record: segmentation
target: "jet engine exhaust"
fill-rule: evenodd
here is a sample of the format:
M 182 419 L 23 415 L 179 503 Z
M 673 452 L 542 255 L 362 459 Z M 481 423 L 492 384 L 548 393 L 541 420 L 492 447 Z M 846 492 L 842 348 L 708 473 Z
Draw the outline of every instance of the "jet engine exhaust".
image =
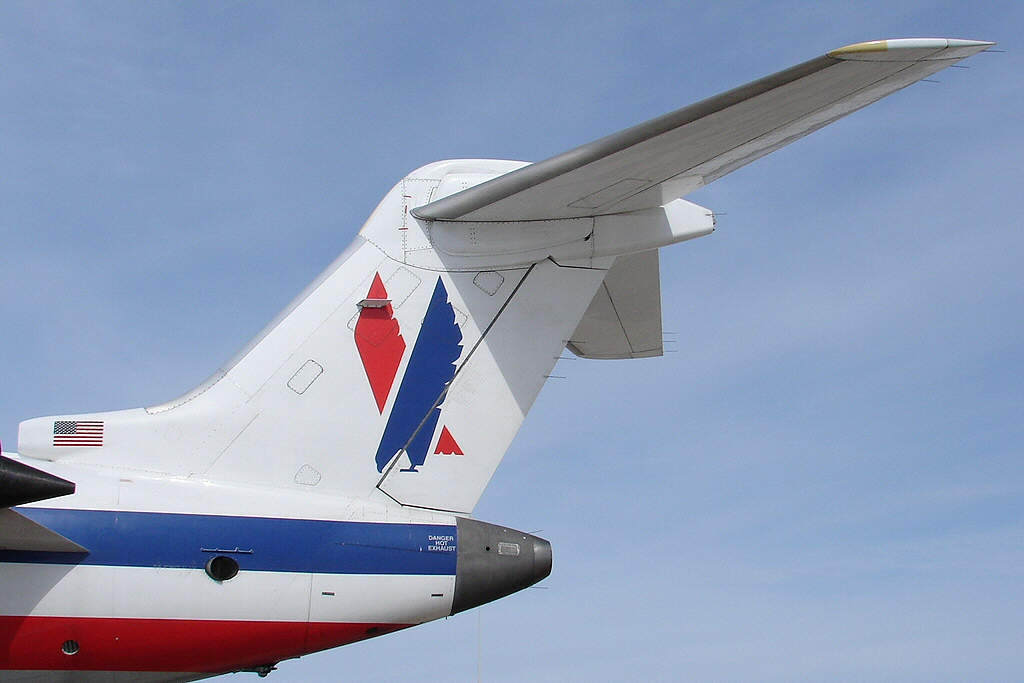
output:
M 458 544 L 455 588 L 451 615 L 485 604 L 524 589 L 546 578 L 551 572 L 552 554 L 550 542 L 538 537 L 511 529 L 467 518 L 459 518 L 457 522 Z

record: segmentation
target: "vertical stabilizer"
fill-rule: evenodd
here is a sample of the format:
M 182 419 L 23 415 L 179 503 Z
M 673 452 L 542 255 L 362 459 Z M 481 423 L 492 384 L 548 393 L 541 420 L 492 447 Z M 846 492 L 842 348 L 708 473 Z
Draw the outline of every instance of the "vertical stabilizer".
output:
M 455 191 L 522 165 L 514 162 L 469 161 L 432 164 L 406 178 L 386 196 L 351 247 L 233 359 L 204 384 L 174 401 L 145 409 L 34 419 L 21 424 L 21 454 L 39 458 L 93 463 L 210 480 L 242 481 L 331 495 L 370 499 L 410 506 L 466 513 L 472 510 L 614 259 L 606 257 L 557 263 L 545 253 L 482 253 L 463 260 L 435 248 L 430 225 L 410 217 L 409 207 L 425 203 L 437 192 Z M 585 234 L 573 237 L 586 251 Z
M 391 420 L 407 420 L 395 439 L 386 432 L 378 456 L 389 461 L 378 487 L 401 504 L 463 512 L 471 511 L 508 447 L 605 274 L 601 269 L 561 267 L 548 259 L 520 272 L 508 273 L 498 292 L 505 293 L 500 309 L 483 330 L 468 331 L 456 366 L 451 366 L 450 384 L 442 385 L 424 371 L 423 376 L 410 374 L 416 369 L 411 360 L 398 400 L 408 384 L 418 389 L 434 379 L 429 395 L 436 397 L 429 415 L 420 406 L 408 416 L 397 411 L 405 406 L 397 404 Z M 450 274 L 453 290 L 467 298 L 469 311 L 483 303 L 472 300 L 489 296 L 472 283 L 477 273 Z M 432 349 L 434 358 L 442 365 L 450 357 Z

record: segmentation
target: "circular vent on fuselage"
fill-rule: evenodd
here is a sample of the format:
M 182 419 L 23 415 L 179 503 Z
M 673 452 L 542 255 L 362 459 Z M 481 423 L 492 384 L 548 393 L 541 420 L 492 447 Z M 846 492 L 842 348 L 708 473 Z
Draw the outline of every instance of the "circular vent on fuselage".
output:
M 210 559 L 205 566 L 205 570 L 209 577 L 214 580 L 220 582 L 228 581 L 236 576 L 239 571 L 239 566 L 236 560 L 232 558 L 224 556 L 217 556 Z

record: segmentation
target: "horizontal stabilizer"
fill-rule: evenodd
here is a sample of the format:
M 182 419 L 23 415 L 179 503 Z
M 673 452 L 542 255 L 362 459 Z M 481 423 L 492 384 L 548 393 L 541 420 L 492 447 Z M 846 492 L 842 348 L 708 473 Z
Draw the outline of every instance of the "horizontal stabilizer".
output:
M 595 359 L 625 359 L 661 356 L 663 352 L 659 260 L 658 249 L 617 258 L 568 343 L 567 348 L 577 356 Z
M 412 214 L 423 220 L 504 222 L 582 218 L 659 207 L 865 106 L 993 45 L 988 42 L 945 39 L 902 39 L 855 44 L 846 47 L 548 159 L 532 164 L 414 209 Z
M 0 550 L 9 551 L 83 553 L 89 552 L 85 548 L 59 534 L 11 509 L 2 509 L 0 513 Z

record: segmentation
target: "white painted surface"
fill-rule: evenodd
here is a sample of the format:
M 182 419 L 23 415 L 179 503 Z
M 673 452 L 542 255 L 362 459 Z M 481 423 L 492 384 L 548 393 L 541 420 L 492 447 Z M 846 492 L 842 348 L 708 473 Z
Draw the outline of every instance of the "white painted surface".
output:
M 236 577 L 221 583 L 215 582 L 201 569 L 50 565 L 46 564 L 3 564 L 0 576 L 0 616 L 55 616 L 105 618 L 194 619 L 351 623 L 420 623 L 450 614 L 455 576 L 319 574 L 241 570 Z

